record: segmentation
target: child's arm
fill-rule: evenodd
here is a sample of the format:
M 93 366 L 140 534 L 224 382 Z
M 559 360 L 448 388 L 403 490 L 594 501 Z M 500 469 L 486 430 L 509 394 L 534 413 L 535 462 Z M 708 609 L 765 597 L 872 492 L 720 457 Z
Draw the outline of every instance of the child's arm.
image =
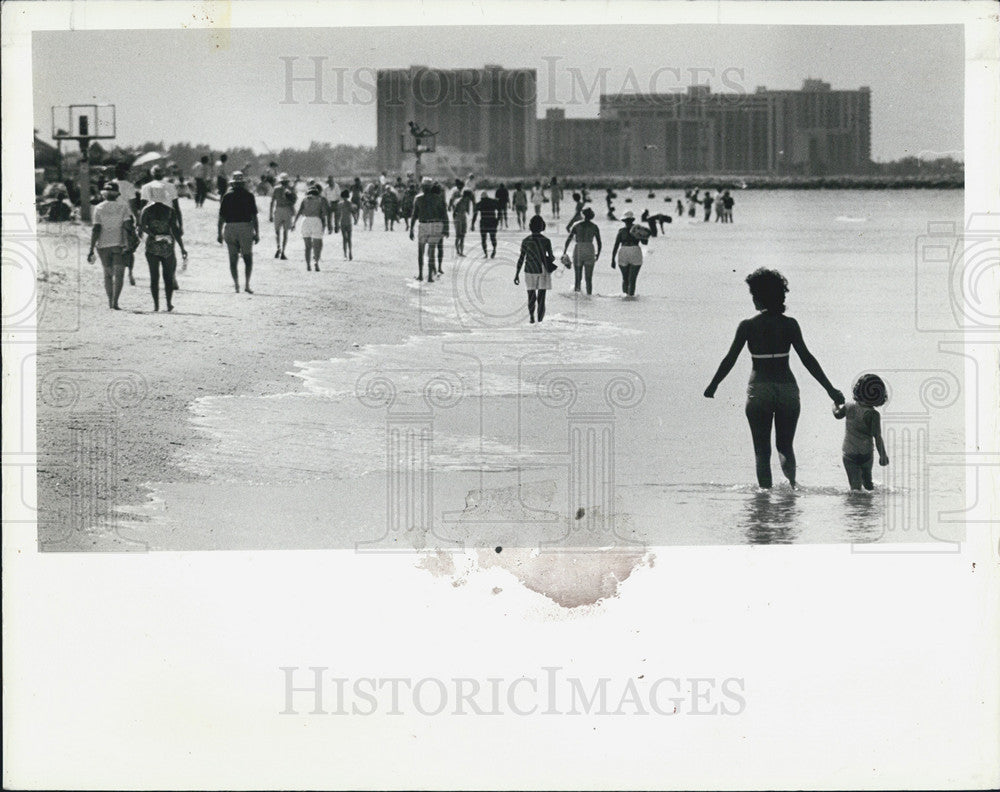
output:
M 889 459 L 886 452 L 881 432 L 881 427 L 880 416 L 878 412 L 873 410 L 872 427 L 872 433 L 879 456 L 879 464 L 886 467 L 889 463 Z
M 708 398 L 713 398 L 718 385 L 728 374 L 733 367 L 741 351 L 747 340 L 746 319 L 739 324 L 733 341 L 729 350 L 723 359 L 717 371 L 710 384 L 704 392 L 704 396 Z

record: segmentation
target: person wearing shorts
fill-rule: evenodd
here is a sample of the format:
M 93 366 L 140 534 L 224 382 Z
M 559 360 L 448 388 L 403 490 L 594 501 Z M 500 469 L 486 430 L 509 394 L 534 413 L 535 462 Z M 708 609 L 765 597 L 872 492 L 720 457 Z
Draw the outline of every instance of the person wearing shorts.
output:
M 475 231 L 477 218 L 480 222 L 481 244 L 484 256 L 488 255 L 492 258 L 496 257 L 497 235 L 501 212 L 500 204 L 498 200 L 489 196 L 486 190 L 482 190 L 479 202 L 475 204 L 470 230 Z M 487 241 L 488 237 L 492 244 L 492 252 L 488 254 L 487 249 Z
M 287 260 L 285 253 L 289 231 L 292 227 L 294 212 L 297 196 L 290 184 L 290 179 L 287 173 L 281 173 L 278 177 L 278 184 L 272 192 L 269 215 L 269 220 L 274 224 L 276 239 L 276 251 L 274 257 L 283 260 Z
M 602 242 L 598 226 L 593 222 L 594 212 L 590 207 L 585 207 L 582 213 L 584 219 L 572 227 L 564 247 L 565 256 L 571 242 L 575 242 L 572 262 L 573 262 L 575 280 L 574 291 L 579 293 L 585 275 L 587 295 L 592 295 L 592 281 L 594 268 L 602 248 Z
M 624 213 L 622 218 L 625 225 L 617 234 L 612 254 L 611 267 L 615 268 L 617 263 L 622 276 L 622 292 L 627 297 L 634 297 L 637 279 L 643 260 L 643 256 L 640 247 L 640 239 L 632 233 L 635 217 L 631 210 Z
M 537 321 L 541 323 L 545 314 L 545 295 L 547 290 L 551 288 L 551 275 L 548 268 L 555 260 L 550 240 L 542 234 L 546 226 L 543 218 L 539 215 L 533 215 L 529 222 L 530 235 L 523 240 L 514 278 L 515 285 L 519 285 L 519 278 L 523 265 L 528 301 L 529 322 L 535 324 L 537 306 Z
M 238 273 L 238 262 L 241 255 L 244 261 L 245 279 L 244 293 L 253 294 L 250 285 L 253 263 L 253 245 L 259 242 L 259 232 L 256 201 L 254 195 L 246 189 L 244 173 L 235 170 L 231 175 L 228 190 L 220 202 L 218 221 L 218 244 L 226 243 L 228 249 L 230 270 L 236 293 L 240 291 Z
M 428 283 L 433 282 L 436 268 L 434 258 L 443 236 L 447 236 L 449 231 L 448 226 L 447 209 L 443 196 L 439 192 L 434 194 L 432 180 L 425 177 L 422 182 L 422 192 L 414 200 L 409 236 L 414 240 L 414 225 L 419 222 L 418 251 L 418 280 L 423 280 L 424 251 L 427 247 Z
M 324 233 L 327 228 L 329 209 L 326 199 L 322 195 L 322 189 L 317 183 L 308 188 L 307 193 L 292 223 L 292 229 L 302 217 L 302 234 L 305 244 L 305 256 L 307 267 L 307 271 L 311 271 L 314 264 L 316 273 L 320 271 L 319 261 L 322 250 Z
M 133 216 L 129 208 L 118 197 L 117 185 L 112 182 L 106 185 L 102 193 L 105 200 L 95 207 L 90 247 L 87 259 L 91 264 L 95 259 L 95 247 L 100 258 L 104 274 L 104 284 L 110 310 L 120 310 L 119 299 L 124 284 L 126 237 L 126 226 L 134 222 Z

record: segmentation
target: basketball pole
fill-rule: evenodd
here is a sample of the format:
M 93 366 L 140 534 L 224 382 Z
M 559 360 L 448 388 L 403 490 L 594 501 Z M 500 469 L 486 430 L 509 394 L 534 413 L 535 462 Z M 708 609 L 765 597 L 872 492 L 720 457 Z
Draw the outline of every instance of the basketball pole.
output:
M 90 224 L 92 220 L 90 186 L 89 159 L 88 161 L 89 138 L 80 138 L 79 143 L 81 150 L 80 173 L 80 218 L 82 222 Z

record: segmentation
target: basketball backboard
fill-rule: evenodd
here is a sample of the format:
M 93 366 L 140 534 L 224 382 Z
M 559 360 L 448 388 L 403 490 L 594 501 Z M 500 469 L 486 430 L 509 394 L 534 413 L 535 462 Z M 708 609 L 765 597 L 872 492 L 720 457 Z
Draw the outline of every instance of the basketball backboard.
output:
M 80 105 L 52 106 L 52 138 L 56 140 L 63 139 L 111 139 L 116 137 L 116 127 L 115 106 L 110 104 L 101 105 L 95 104 L 78 104 Z

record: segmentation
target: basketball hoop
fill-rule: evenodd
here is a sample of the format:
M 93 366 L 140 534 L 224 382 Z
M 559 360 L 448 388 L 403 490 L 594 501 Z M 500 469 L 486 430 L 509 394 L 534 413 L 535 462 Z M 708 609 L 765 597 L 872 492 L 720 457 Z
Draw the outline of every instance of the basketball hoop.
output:
M 405 154 L 415 154 L 415 175 L 417 182 L 421 181 L 422 176 L 421 161 L 421 156 L 426 153 L 435 153 L 437 134 L 424 129 L 422 134 L 418 135 L 412 132 L 400 134 L 400 141 L 401 151 Z
M 63 140 L 76 140 L 79 144 L 81 152 L 80 171 L 80 219 L 89 223 L 91 218 L 88 152 L 91 141 L 103 139 L 114 139 L 116 135 L 116 113 L 114 104 L 78 104 L 80 105 L 52 106 L 52 138 L 56 141 L 60 156 L 60 179 L 62 166 L 61 159 L 61 145 Z

